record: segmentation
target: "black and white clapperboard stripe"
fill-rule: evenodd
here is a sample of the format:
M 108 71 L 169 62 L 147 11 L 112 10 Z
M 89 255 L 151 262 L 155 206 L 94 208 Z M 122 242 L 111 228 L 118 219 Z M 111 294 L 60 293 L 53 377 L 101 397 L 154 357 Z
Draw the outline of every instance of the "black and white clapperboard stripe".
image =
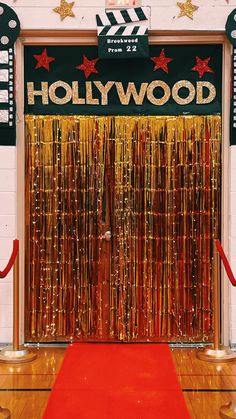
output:
M 143 24 L 138 26 L 137 22 L 148 21 L 148 7 L 138 7 L 136 8 L 128 9 L 117 11 L 112 11 L 106 12 L 96 15 L 98 30 L 98 36 L 99 54 L 100 58 L 122 58 L 126 57 L 129 58 L 141 56 L 142 57 L 148 56 L 148 26 Z M 129 46 L 130 48 L 126 49 L 124 48 Z M 140 54 L 139 47 L 141 50 L 141 55 Z M 136 25 L 132 24 L 136 22 Z M 118 51 L 122 49 L 124 51 Z
M 11 145 L 15 144 L 15 114 L 14 91 L 14 44 L 20 32 L 20 23 L 15 11 L 4 3 L 0 3 L 0 144 L 7 145 Z
M 97 22 L 97 26 L 99 27 L 104 26 L 112 26 L 126 24 L 134 22 L 143 21 L 148 20 L 148 9 L 144 7 L 138 7 L 136 8 L 128 9 L 117 11 L 105 12 L 98 15 L 96 15 Z
M 236 144 L 236 9 L 234 9 L 230 14 L 228 17 L 226 24 L 226 33 L 229 40 L 233 46 L 232 61 L 232 87 L 231 108 L 231 126 L 230 143 L 232 144 Z
M 115 27 L 110 26 L 106 26 L 98 29 L 98 35 L 101 36 L 105 36 L 103 35 L 109 36 L 113 36 L 117 35 L 118 36 L 139 35 L 148 35 L 148 28 L 145 26 L 119 26 L 118 28 L 114 26 Z

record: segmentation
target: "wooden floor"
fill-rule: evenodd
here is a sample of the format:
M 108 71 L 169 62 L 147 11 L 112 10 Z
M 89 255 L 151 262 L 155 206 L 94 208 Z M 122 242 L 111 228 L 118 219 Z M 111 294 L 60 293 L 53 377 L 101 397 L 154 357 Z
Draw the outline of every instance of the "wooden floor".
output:
M 42 348 L 31 350 L 37 352 L 38 357 L 37 360 L 29 364 L 14 366 L 7 364 L 0 364 L 0 406 L 8 408 L 11 412 L 11 419 L 38 419 L 42 418 L 45 407 L 58 372 L 63 359 L 65 348 Z M 236 397 L 236 362 L 225 364 L 213 364 L 200 361 L 196 359 L 196 349 L 173 349 L 172 351 L 176 369 L 187 404 L 191 417 L 198 419 L 215 419 L 219 418 L 219 407 L 230 401 L 232 397 Z M 4 417 L 0 412 L 0 419 Z

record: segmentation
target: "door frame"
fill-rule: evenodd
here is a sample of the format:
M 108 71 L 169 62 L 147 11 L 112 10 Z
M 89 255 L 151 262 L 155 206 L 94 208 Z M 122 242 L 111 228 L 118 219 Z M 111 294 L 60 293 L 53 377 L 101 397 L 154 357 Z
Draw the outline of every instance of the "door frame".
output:
M 24 338 L 25 280 L 25 170 L 25 143 L 24 120 L 24 46 L 31 45 L 97 45 L 97 32 L 93 30 L 22 30 L 15 46 L 16 70 L 16 123 L 17 183 L 17 236 L 20 241 L 19 261 L 20 277 L 20 337 L 21 343 L 24 343 Z M 230 165 L 230 142 L 229 144 L 230 131 L 229 120 L 230 122 L 231 70 L 231 46 L 226 37 L 224 32 L 194 31 L 159 31 L 151 30 L 149 33 L 149 45 L 159 44 L 163 45 L 168 44 L 221 44 L 223 49 L 222 64 L 222 179 L 221 202 L 221 241 L 227 255 L 229 252 L 229 213 L 230 207 L 229 203 L 230 197 L 229 185 Z M 221 299 L 221 319 L 222 341 L 225 345 L 229 345 L 229 338 L 230 318 L 229 314 L 230 306 L 230 285 L 226 274 L 222 267 L 221 276 L 222 280 Z

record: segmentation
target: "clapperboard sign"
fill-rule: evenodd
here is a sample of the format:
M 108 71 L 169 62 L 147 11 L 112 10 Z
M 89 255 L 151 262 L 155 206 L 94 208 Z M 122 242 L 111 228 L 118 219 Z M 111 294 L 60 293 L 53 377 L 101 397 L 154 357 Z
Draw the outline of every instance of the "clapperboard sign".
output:
M 232 144 L 236 144 L 236 9 L 234 9 L 230 14 L 228 17 L 226 24 L 226 33 L 229 40 L 233 46 L 232 65 L 232 86 L 231 107 L 231 120 L 230 139 L 230 143 Z
M 149 57 L 148 32 L 148 25 L 131 25 L 135 22 L 148 21 L 148 9 L 144 7 L 138 7 L 136 8 L 110 12 L 105 12 L 96 16 L 98 29 L 98 48 L 99 58 L 119 59 L 122 58 L 130 58 Z

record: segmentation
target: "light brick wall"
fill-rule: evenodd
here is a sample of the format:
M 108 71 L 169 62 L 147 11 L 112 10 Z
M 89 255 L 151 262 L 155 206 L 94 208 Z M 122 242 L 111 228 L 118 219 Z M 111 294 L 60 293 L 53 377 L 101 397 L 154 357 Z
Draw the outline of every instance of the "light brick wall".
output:
M 105 5 L 105 0 L 75 0 L 75 6 L 73 10 L 76 16 L 75 18 L 67 18 L 61 22 L 60 16 L 51 10 L 60 4 L 60 0 L 15 0 L 5 0 L 5 3 L 14 8 L 19 16 L 23 29 L 96 29 L 95 14 L 104 11 Z M 226 19 L 230 12 L 236 8 L 236 0 L 230 0 L 229 4 L 224 0 L 192 0 L 200 9 L 195 13 L 193 21 L 186 17 L 178 18 L 179 9 L 176 5 L 176 0 L 143 0 L 142 4 L 150 7 L 150 28 L 160 30 L 224 30 Z M 16 228 L 16 149 L 12 147 L 0 147 L 0 259 L 0 270 L 4 267 L 12 249 L 12 240 L 15 236 Z M 4 280 L 0 280 L 0 342 L 11 341 L 12 331 L 12 273 Z M 230 249 L 230 257 L 233 269 L 236 275 L 236 158 L 236 146 L 230 149 L 231 164 L 230 175 L 231 182 L 230 191 L 230 235 L 229 239 Z M 236 343 L 236 289 L 230 288 L 230 325 L 229 323 L 231 341 Z
M 236 277 L 236 181 L 235 183 L 236 175 L 236 146 L 231 146 L 230 149 L 230 215 L 229 213 L 230 219 L 229 229 L 230 235 L 229 239 L 230 241 L 230 256 L 231 266 L 234 274 Z M 230 338 L 232 343 L 236 343 L 236 287 L 230 286 Z
M 73 10 L 77 18 L 67 18 L 61 23 L 60 16 L 51 10 L 61 4 L 59 0 L 18 0 L 14 2 L 11 0 L 6 0 L 5 3 L 15 8 L 24 29 L 30 29 L 34 28 L 41 29 L 94 29 L 96 25 L 95 14 L 104 11 L 105 5 L 105 0 L 76 0 Z M 180 9 L 176 6 L 177 0 L 143 0 L 142 4 L 151 7 L 151 28 L 162 30 L 175 30 L 190 29 L 197 30 L 201 29 L 210 30 L 223 30 L 228 14 L 236 7 L 236 0 L 230 0 L 229 4 L 224 0 L 194 0 L 193 3 L 199 6 L 199 10 L 194 13 L 194 19 L 192 20 L 186 17 L 177 18 Z
M 16 234 L 16 148 L 11 146 L 11 147 L 0 146 L 0 270 L 4 269 L 8 261 L 12 251 L 13 240 Z M 13 276 L 13 272 L 12 270 L 5 279 L 0 279 L 0 342 L 12 342 L 12 316 L 13 308 L 12 304 L 13 294 L 12 286 Z

